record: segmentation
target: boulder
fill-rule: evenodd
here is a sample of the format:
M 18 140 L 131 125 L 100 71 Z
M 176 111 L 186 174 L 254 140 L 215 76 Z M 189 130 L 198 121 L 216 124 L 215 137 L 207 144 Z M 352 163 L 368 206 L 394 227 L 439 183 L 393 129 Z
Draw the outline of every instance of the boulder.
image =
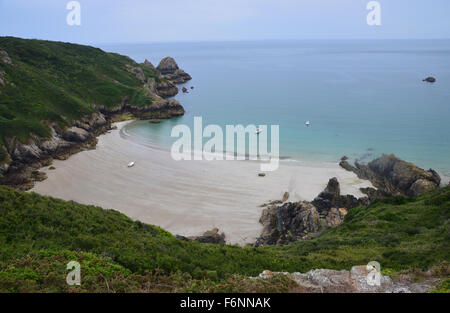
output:
M 71 127 L 64 131 L 63 135 L 63 139 L 74 142 L 82 142 L 87 140 L 90 136 L 89 132 L 81 128 L 75 127 Z
M 13 63 L 7 52 L 3 50 L 0 50 L 0 62 L 6 65 L 12 65 Z
M 362 199 L 358 199 L 352 195 L 344 195 L 346 196 L 340 194 L 340 186 L 338 181 L 336 177 L 330 179 L 324 191 L 319 194 L 311 203 L 316 207 L 318 211 L 322 216 L 326 216 L 331 208 L 345 208 L 348 210 L 357 207 L 361 205 L 367 204 L 367 199 L 363 198 Z
M 183 93 L 188 93 L 188 91 L 186 87 L 183 87 L 182 90 Z
M 257 246 L 265 244 L 282 244 L 302 239 L 311 234 L 314 234 L 320 231 L 322 227 L 317 210 L 314 206 L 307 202 L 303 202 L 291 203 L 287 203 L 281 206 L 277 207 L 273 205 L 263 210 L 260 222 L 263 226 L 262 232 L 256 243 Z
M 165 75 L 166 74 L 172 74 L 177 70 L 179 69 L 178 65 L 172 57 L 166 57 L 162 59 L 157 67 L 157 68 L 161 74 Z
M 298 272 L 294 273 L 278 272 L 265 271 L 253 279 L 268 279 L 277 275 L 285 275 L 293 280 L 300 286 L 302 291 L 309 293 L 405 293 L 426 292 L 436 288 L 437 281 L 432 279 L 426 279 L 420 283 L 412 282 L 394 282 L 390 277 L 374 272 L 373 277 L 378 275 L 378 281 L 372 281 L 367 277 L 373 269 L 365 265 L 360 266 L 353 266 L 350 271 L 344 270 L 315 269 L 303 274 Z
M 181 84 L 186 82 L 192 79 L 192 77 L 181 69 L 177 69 L 173 74 L 167 74 L 163 77 L 168 80 L 175 84 Z
M 219 229 L 214 227 L 211 231 L 206 231 L 203 235 L 199 236 L 193 236 L 187 237 L 179 235 L 176 235 L 176 238 L 183 241 L 196 241 L 201 243 L 218 244 L 225 244 L 225 235 L 226 234 L 222 233 L 219 234 Z
M 430 169 L 426 171 L 418 167 L 412 163 L 406 162 L 398 158 L 394 154 L 387 155 L 385 154 L 380 157 L 370 162 L 366 165 L 355 162 L 355 166 L 352 166 L 343 160 L 340 164 L 343 168 L 354 172 L 359 178 L 368 180 L 383 194 L 387 196 L 399 195 L 412 196 L 416 196 L 426 191 L 434 189 L 440 185 L 441 179 L 439 175 L 434 170 Z
M 288 200 L 290 195 L 289 192 L 285 192 L 283 195 L 282 200 L 281 200 L 283 203 L 287 201 Z
M 436 82 L 436 78 L 432 77 L 428 77 L 422 80 L 425 82 L 433 83 Z
M 158 95 L 164 98 L 166 98 L 174 96 L 177 94 L 178 94 L 178 89 L 172 82 L 165 80 L 161 80 L 163 81 L 158 82 L 156 86 L 156 90 Z

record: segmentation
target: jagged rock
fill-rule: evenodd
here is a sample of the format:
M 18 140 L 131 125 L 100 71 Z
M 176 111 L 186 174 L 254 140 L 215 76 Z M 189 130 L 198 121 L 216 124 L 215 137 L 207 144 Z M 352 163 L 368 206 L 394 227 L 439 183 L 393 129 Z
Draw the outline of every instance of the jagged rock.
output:
M 345 216 L 348 212 L 348 210 L 344 208 L 334 208 L 334 207 L 329 210 L 328 214 L 325 219 L 326 221 L 327 226 L 332 227 L 334 227 L 340 225 L 343 221 Z
M 436 82 L 436 78 L 432 77 L 428 77 L 422 80 L 425 82 L 433 83 Z
M 146 59 L 145 58 L 144 65 L 146 66 L 153 70 L 154 70 L 156 69 L 152 63 Z
M 186 87 L 183 87 L 182 90 L 183 93 L 188 93 L 188 91 Z
M 289 192 L 285 192 L 283 195 L 282 200 L 281 200 L 283 203 L 287 201 L 288 200 L 290 195 Z
M 331 208 L 344 208 L 349 209 L 357 207 L 361 205 L 367 204 L 367 199 L 358 199 L 352 195 L 346 195 L 344 196 L 340 194 L 340 186 L 338 181 L 336 177 L 330 179 L 324 191 L 319 194 L 311 203 L 315 206 L 321 215 L 326 216 Z
M 0 50 L 0 62 L 7 65 L 12 65 L 13 63 L 7 52 L 3 50 Z
M 90 136 L 89 132 L 81 128 L 75 127 L 70 127 L 64 132 L 63 137 L 66 141 L 81 142 L 86 141 Z
M 171 97 L 176 95 L 177 93 L 178 95 L 178 89 L 172 82 L 165 80 L 164 80 L 156 84 L 156 86 L 157 94 L 162 97 L 165 98 Z
M 146 82 L 146 78 L 144 72 L 142 68 L 135 66 L 137 67 L 134 67 L 128 64 L 126 64 L 126 67 L 129 72 L 134 74 L 138 80 L 139 79 L 143 84 Z
M 430 280 L 419 283 L 410 283 L 394 282 L 391 278 L 380 273 L 375 273 L 379 278 L 379 283 L 373 283 L 368 277 L 370 268 L 364 266 L 353 266 L 350 271 L 344 270 L 339 271 L 326 269 L 314 269 L 304 274 L 296 272 L 297 273 L 275 272 L 265 271 L 255 278 L 263 279 L 267 279 L 276 275 L 285 275 L 292 279 L 301 287 L 304 292 L 313 293 L 404 293 L 425 292 L 434 289 L 436 284 L 436 280 Z
M 173 74 L 167 74 L 166 73 L 165 78 L 175 84 L 181 84 L 186 82 L 192 79 L 192 77 L 181 69 L 177 69 Z
M 161 74 L 165 75 L 166 74 L 172 74 L 177 70 L 179 69 L 178 65 L 172 57 L 166 57 L 162 59 L 157 67 Z
M 424 192 L 435 188 L 440 185 L 441 179 L 439 175 L 432 169 L 426 171 L 410 163 L 403 161 L 392 154 L 390 155 L 384 155 L 370 162 L 366 165 L 355 162 L 355 166 L 352 166 L 343 160 L 340 164 L 343 168 L 354 172 L 360 178 L 370 180 L 375 187 L 388 196 L 396 195 L 400 194 L 408 196 L 416 196 Z
M 282 244 L 304 238 L 308 235 L 319 232 L 322 228 L 319 218 L 319 214 L 314 206 L 307 202 L 299 202 L 295 203 L 287 203 L 279 207 L 274 206 L 264 209 L 260 221 L 263 226 L 263 230 L 260 237 L 257 241 L 256 245 L 258 246 L 264 244 Z
M 348 158 L 347 156 L 343 156 L 341 159 L 341 161 L 345 161 L 349 159 Z

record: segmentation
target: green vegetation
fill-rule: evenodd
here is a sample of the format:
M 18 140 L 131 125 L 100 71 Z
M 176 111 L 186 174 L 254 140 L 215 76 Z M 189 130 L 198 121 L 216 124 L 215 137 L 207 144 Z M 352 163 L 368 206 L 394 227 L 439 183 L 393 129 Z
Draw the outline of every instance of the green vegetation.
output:
M 114 107 L 121 103 L 123 97 L 128 97 L 130 103 L 139 106 L 151 104 L 151 99 L 146 97 L 140 81 L 131 73 L 127 71 L 126 64 L 143 67 L 146 75 L 159 80 L 157 73 L 146 67 L 137 64 L 130 58 L 116 54 L 108 53 L 96 48 L 68 43 L 37 40 L 28 40 L 10 37 L 0 37 L 0 50 L 6 50 L 14 65 L 6 65 L 0 62 L 0 70 L 6 71 L 6 78 L 9 83 L 5 86 L 0 86 L 0 162 L 5 161 L 6 155 L 2 147 L 5 137 L 16 136 L 19 140 L 24 141 L 28 139 L 31 133 L 44 137 L 49 136 L 49 129 L 43 121 L 49 121 L 56 122 L 63 126 L 68 124 L 72 120 L 94 111 L 93 104 Z
M 268 246 L 259 248 L 204 244 L 177 240 L 174 236 L 158 227 L 131 220 L 117 211 L 98 208 L 29 193 L 20 192 L 7 187 L 0 187 L 0 291 L 202 291 L 290 291 L 294 286 L 290 279 L 277 277 L 270 281 L 251 280 L 245 277 L 254 276 L 267 269 L 274 271 L 304 272 L 314 268 L 346 269 L 375 260 L 380 262 L 385 272 L 390 274 L 413 268 L 425 270 L 436 264 L 450 259 L 448 220 L 450 216 L 450 187 L 439 189 L 415 199 L 396 198 L 379 201 L 369 206 L 351 210 L 341 226 L 326 231 L 318 238 L 307 241 L 300 241 L 284 246 Z M 78 287 L 70 287 L 65 284 L 66 265 L 71 259 L 81 262 L 83 285 Z

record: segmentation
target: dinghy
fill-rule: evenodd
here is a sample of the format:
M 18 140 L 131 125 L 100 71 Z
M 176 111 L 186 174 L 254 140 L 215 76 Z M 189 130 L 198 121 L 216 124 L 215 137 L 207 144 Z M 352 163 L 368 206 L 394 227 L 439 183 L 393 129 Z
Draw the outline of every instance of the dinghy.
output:
M 129 163 L 128 163 L 127 167 L 128 165 L 128 169 L 129 168 L 133 167 L 135 164 L 135 162 L 131 162 Z
M 306 121 L 305 125 L 308 127 L 310 126 L 310 121 Z

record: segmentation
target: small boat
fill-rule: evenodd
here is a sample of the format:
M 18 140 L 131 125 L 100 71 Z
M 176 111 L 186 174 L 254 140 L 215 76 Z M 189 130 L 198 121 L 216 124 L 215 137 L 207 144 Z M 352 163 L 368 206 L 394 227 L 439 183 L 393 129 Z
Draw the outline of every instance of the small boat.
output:
M 310 121 L 306 121 L 305 125 L 308 127 L 310 126 Z
M 135 164 L 135 162 L 131 162 L 129 163 L 128 163 L 127 167 L 130 168 L 134 166 Z
M 261 133 L 262 131 L 261 127 L 260 129 L 259 127 L 256 131 L 256 133 L 257 135 Z

